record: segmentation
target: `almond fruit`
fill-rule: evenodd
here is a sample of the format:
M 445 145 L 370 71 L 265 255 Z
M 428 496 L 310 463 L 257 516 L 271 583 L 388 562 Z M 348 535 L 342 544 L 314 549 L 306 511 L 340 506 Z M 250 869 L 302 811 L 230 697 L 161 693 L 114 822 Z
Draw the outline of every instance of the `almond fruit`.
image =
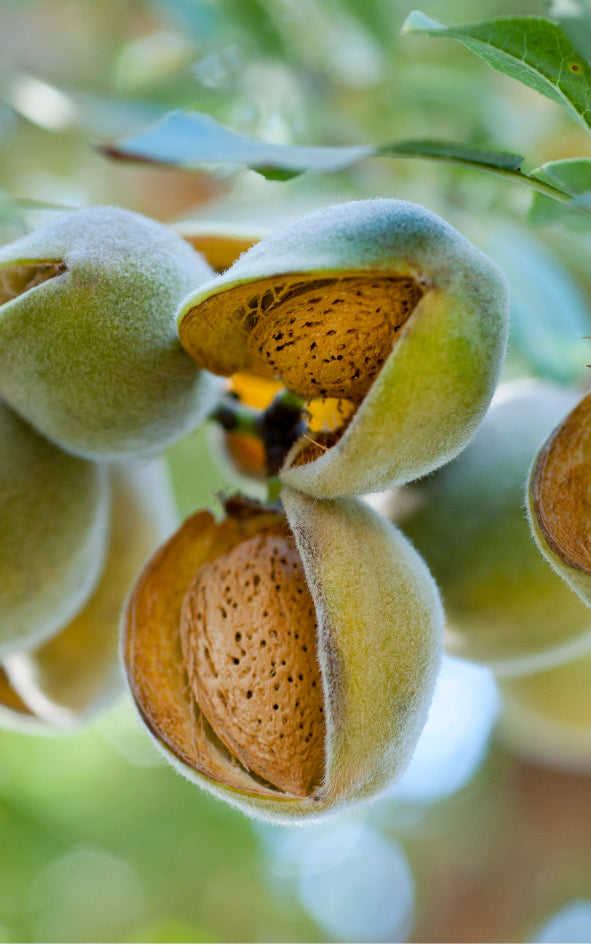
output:
M 106 469 L 96 464 L 67 454 L 42 437 L 7 406 L 0 402 L 0 437 L 3 447 L 0 452 L 0 652 L 2 658 L 13 650 L 38 643 L 51 637 L 83 607 L 94 589 L 103 565 L 108 537 L 109 503 L 109 485 Z
M 124 624 L 123 652 L 130 688 L 142 718 L 163 752 L 183 774 L 253 816 L 288 822 L 337 810 L 377 794 L 405 769 L 425 719 L 440 658 L 440 637 L 443 618 L 437 590 L 424 564 L 401 533 L 358 500 L 315 501 L 289 489 L 283 489 L 283 512 L 234 500 L 228 504 L 226 518 L 217 523 L 207 511 L 195 514 L 148 562 L 129 599 Z
M 0 395 L 35 428 L 64 449 L 86 457 L 101 459 L 156 452 L 196 427 L 204 419 L 217 397 L 220 382 L 198 369 L 179 344 L 173 317 L 182 298 L 213 275 L 204 260 L 171 229 L 137 214 L 117 208 L 101 207 L 60 214 L 37 230 L 0 249 Z
M 167 473 L 162 461 L 154 460 L 149 463 L 133 464 L 129 462 L 113 464 L 108 467 L 111 493 L 110 529 L 106 558 L 97 586 L 79 613 L 48 640 L 36 646 L 15 649 L 5 657 L 4 666 L 12 688 L 35 716 L 56 728 L 67 728 L 81 723 L 96 713 L 121 692 L 123 683 L 118 652 L 118 635 L 121 610 L 130 587 L 146 558 L 173 529 L 177 520 Z
M 441 219 L 416 204 L 384 199 L 347 203 L 315 212 L 266 236 L 241 256 L 228 271 L 200 288 L 182 303 L 177 320 L 182 347 L 204 368 L 227 377 L 238 372 L 277 379 L 314 408 L 315 402 L 335 397 L 341 405 L 341 419 L 317 437 L 302 437 L 288 454 L 280 476 L 284 484 L 321 498 L 367 493 L 418 478 L 455 456 L 471 438 L 493 395 L 506 341 L 508 308 L 505 282 L 496 265 Z

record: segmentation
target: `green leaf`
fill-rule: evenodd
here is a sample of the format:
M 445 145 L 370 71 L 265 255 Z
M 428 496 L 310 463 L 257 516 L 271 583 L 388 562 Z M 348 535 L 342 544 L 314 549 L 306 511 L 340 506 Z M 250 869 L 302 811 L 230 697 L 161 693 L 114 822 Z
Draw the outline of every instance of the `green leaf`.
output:
M 175 111 L 171 113 L 139 135 L 124 139 L 113 146 L 104 146 L 99 149 L 110 157 L 161 164 L 193 167 L 204 164 L 241 164 L 256 169 L 271 179 L 285 179 L 307 171 L 319 172 L 335 172 L 348 167 L 362 158 L 373 154 L 375 149 L 371 147 L 314 147 L 282 145 L 264 142 L 235 133 L 208 116 L 200 113 Z
M 425 140 L 412 140 L 388 143 L 380 146 L 330 147 L 296 146 L 267 143 L 238 134 L 226 128 L 207 115 L 195 112 L 173 112 L 141 134 L 101 148 L 106 155 L 120 159 L 189 167 L 205 164 L 244 164 L 271 180 L 287 180 L 305 171 L 320 172 L 334 172 L 348 167 L 365 157 L 403 157 L 430 158 L 495 171 L 517 171 L 524 160 L 521 156 L 509 152 L 480 149 L 444 142 Z
M 547 19 L 534 17 L 504 17 L 458 27 L 446 27 L 417 11 L 413 11 L 403 25 L 402 32 L 457 40 L 497 70 L 536 90 L 561 105 L 588 130 L 591 126 L 591 68 L 569 39 L 560 25 Z
M 546 163 L 532 171 L 530 175 L 562 190 L 571 196 L 576 197 L 591 190 L 591 158 L 571 158 Z
M 411 140 L 392 142 L 377 146 L 355 146 L 331 147 L 278 145 L 237 134 L 206 115 L 196 112 L 177 111 L 169 114 L 140 134 L 99 148 L 106 156 L 128 161 L 139 161 L 164 166 L 177 166 L 190 169 L 213 164 L 232 164 L 245 165 L 272 181 L 288 180 L 304 172 L 326 173 L 340 171 L 367 157 L 406 158 L 426 158 L 485 171 L 528 186 L 556 200 L 575 206 L 572 191 L 565 188 L 559 179 L 555 182 L 545 179 L 540 168 L 540 176 L 525 175 L 520 168 L 525 158 L 511 152 L 491 150 L 432 140 Z M 575 208 L 591 217 L 591 204 L 583 202 Z
M 591 158 L 570 158 L 546 163 L 531 172 L 531 177 L 558 189 L 572 198 L 568 203 L 559 203 L 540 193 L 534 193 L 529 213 L 529 221 L 537 225 L 560 222 L 572 228 L 589 230 L 589 214 L 573 213 L 573 209 L 587 211 L 589 207 L 589 193 L 591 189 Z
M 379 146 L 375 152 L 377 156 L 408 157 L 426 157 L 493 171 L 518 171 L 525 159 L 520 155 L 504 151 L 495 151 L 464 146 L 452 143 L 428 140 L 407 140 L 407 141 Z
M 543 0 L 552 19 L 559 23 L 570 41 L 583 57 L 587 63 L 591 65 L 591 9 L 585 0 Z

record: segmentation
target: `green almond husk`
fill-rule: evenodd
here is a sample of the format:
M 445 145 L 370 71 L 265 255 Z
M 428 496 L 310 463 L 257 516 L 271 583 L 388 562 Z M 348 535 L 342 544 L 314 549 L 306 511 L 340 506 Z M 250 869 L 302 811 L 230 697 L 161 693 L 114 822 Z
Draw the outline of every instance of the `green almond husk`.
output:
M 0 395 L 35 428 L 64 449 L 89 458 L 106 459 L 152 454 L 194 429 L 203 421 L 218 396 L 221 383 L 196 367 L 179 345 L 173 318 L 182 297 L 213 275 L 203 259 L 179 236 L 165 226 L 134 213 L 114 207 L 100 207 L 59 214 L 38 229 L 0 249 Z
M 123 679 L 120 667 L 118 638 L 121 611 L 130 587 L 146 559 L 176 525 L 176 514 L 166 468 L 160 459 L 141 464 L 131 462 L 111 464 L 108 469 L 111 488 L 110 532 L 104 567 L 94 591 L 80 612 L 50 639 L 40 645 L 10 653 L 5 659 L 4 666 L 10 685 L 27 709 L 54 729 L 67 729 L 81 724 L 98 713 L 123 691 Z
M 0 453 L 0 615 L 0 658 L 14 650 L 39 643 L 53 635 L 84 606 L 99 579 L 107 547 L 110 493 L 107 471 L 99 465 L 65 453 L 40 435 L 4 404 L 0 403 L 0 438 L 4 445 Z

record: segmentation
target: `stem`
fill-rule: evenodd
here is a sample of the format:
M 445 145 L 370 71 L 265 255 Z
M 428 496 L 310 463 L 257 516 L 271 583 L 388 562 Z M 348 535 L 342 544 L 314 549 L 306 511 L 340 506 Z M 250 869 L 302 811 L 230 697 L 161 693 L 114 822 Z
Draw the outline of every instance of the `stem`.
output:
M 220 424 L 225 431 L 230 432 L 236 431 L 246 433 L 258 438 L 260 436 L 259 427 L 262 412 L 241 403 L 232 393 L 224 395 L 215 411 L 210 416 L 211 420 Z
M 270 503 L 274 503 L 278 500 L 282 488 L 282 484 L 278 477 L 273 476 L 269 478 L 267 485 L 267 501 Z
M 286 456 L 293 445 L 307 428 L 302 416 L 306 403 L 301 397 L 284 388 L 274 398 L 265 411 L 258 410 L 241 403 L 233 393 L 226 394 L 209 418 L 221 425 L 226 432 L 241 432 L 260 440 L 264 445 L 266 460 L 266 472 L 269 477 L 276 477 L 284 462 Z M 270 490 L 277 489 L 272 482 L 268 485 Z
M 587 216 L 591 214 L 591 210 L 574 202 L 574 195 L 560 189 L 520 170 L 499 167 L 450 155 L 446 155 L 409 150 L 405 151 L 402 147 L 398 148 L 386 145 L 378 149 L 375 156 L 382 157 L 419 159 L 436 161 L 481 171 L 524 185 L 542 194 L 567 205 L 572 209 Z

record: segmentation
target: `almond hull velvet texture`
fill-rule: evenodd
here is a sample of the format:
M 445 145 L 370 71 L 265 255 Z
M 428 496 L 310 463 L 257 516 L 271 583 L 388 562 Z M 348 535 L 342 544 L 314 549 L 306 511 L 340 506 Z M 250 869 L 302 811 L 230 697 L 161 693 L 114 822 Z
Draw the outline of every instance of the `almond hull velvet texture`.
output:
M 0 438 L 5 445 L 0 454 L 0 657 L 17 648 L 47 639 L 80 610 L 94 589 L 102 568 L 108 538 L 109 494 L 107 471 L 98 465 L 67 454 L 42 437 L 4 404 L 0 403 Z
M 356 402 L 353 416 L 327 448 L 320 448 L 315 458 L 305 454 L 309 442 L 296 443 L 280 474 L 283 483 L 320 499 L 366 493 L 416 479 L 454 457 L 472 437 L 494 392 L 506 344 L 509 295 L 500 269 L 446 222 L 418 205 L 396 200 L 380 199 L 342 204 L 315 212 L 264 237 L 223 274 L 187 297 L 181 306 L 178 320 L 181 343 L 198 363 L 220 375 L 241 372 L 279 376 L 288 388 L 305 396 L 343 396 Z M 339 361 L 351 382 L 368 375 L 367 361 L 375 355 L 379 337 L 381 349 L 377 364 L 371 363 L 369 390 L 330 388 L 318 377 L 310 377 L 312 363 L 332 377 Z M 285 317 L 286 305 L 297 305 L 301 308 Z M 297 390 L 298 368 L 305 383 Z
M 187 672 L 179 662 L 179 629 L 183 602 L 197 570 L 220 553 L 219 536 L 227 532 L 226 521 L 217 524 L 207 512 L 194 515 L 147 564 L 130 597 L 124 621 L 124 657 L 130 688 L 141 716 L 159 749 L 183 775 L 251 816 L 275 822 L 291 823 L 324 816 L 376 796 L 404 771 L 425 721 L 440 661 L 443 615 L 437 589 L 422 559 L 399 531 L 357 499 L 316 501 L 286 487 L 282 494 L 283 508 L 300 557 L 316 612 L 316 644 L 325 720 L 323 775 L 307 796 L 298 796 L 252 776 L 248 768 L 228 756 L 216 739 L 209 738 L 197 704 L 190 697 Z
M 105 562 L 95 589 L 78 614 L 49 639 L 40 645 L 16 649 L 5 657 L 3 664 L 10 688 L 27 710 L 30 718 L 55 730 L 68 729 L 89 719 L 123 690 L 123 683 L 118 650 L 120 616 L 128 592 L 146 559 L 172 531 L 178 522 L 167 471 L 162 459 L 139 463 L 131 461 L 109 464 L 107 468 L 111 495 L 110 526 Z M 23 728 L 22 709 L 14 708 Z
M 25 237 L 0 249 L 0 395 L 38 430 L 66 450 L 91 458 L 118 458 L 126 455 L 155 453 L 195 427 L 208 415 L 220 383 L 197 368 L 180 347 L 173 318 L 181 298 L 211 277 L 212 272 L 198 254 L 180 237 L 166 227 L 129 211 L 109 207 L 82 210 L 60 215 Z

